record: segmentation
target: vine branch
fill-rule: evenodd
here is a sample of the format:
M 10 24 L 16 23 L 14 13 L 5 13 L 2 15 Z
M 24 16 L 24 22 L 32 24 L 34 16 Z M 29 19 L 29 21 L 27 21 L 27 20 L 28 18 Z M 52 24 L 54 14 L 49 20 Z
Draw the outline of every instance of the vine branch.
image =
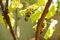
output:
M 36 35 L 35 40 L 40 40 L 40 34 L 42 30 L 42 25 L 46 15 L 47 15 L 48 10 L 50 5 L 52 1 L 53 0 L 48 0 L 48 1 L 42 14 L 40 19 L 38 20 L 37 27 Z
M 15 35 L 13 30 L 12 27 L 10 20 L 10 17 L 8 15 L 9 11 L 8 10 L 8 1 L 10 0 L 6 0 L 6 5 L 4 10 L 4 6 L 2 0 L 0 0 L 0 5 L 3 12 L 4 20 L 5 18 L 6 22 L 8 25 L 10 29 L 10 31 L 14 39 L 14 40 L 18 40 L 16 39 L 16 35 Z

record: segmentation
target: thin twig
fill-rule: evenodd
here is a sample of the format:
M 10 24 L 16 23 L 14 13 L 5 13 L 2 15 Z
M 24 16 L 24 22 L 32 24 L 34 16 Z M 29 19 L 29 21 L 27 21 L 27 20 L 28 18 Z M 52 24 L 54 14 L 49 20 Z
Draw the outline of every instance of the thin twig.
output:
M 35 40 L 40 40 L 40 34 L 42 30 L 42 25 L 46 15 L 47 15 L 48 10 L 50 5 L 52 1 L 53 0 L 48 0 L 48 1 L 43 12 L 41 17 L 38 21 L 37 26 L 37 28 Z

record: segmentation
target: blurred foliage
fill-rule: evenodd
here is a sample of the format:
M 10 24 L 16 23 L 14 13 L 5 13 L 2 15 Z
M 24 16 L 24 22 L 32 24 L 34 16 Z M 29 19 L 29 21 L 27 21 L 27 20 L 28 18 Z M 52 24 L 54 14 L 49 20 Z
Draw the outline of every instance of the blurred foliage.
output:
M 52 17 L 56 14 L 57 7 L 57 3 L 56 3 L 52 4 L 52 5 L 47 15 L 46 16 L 47 20 L 48 19 Z
M 9 7 L 8 7 L 10 12 L 12 12 L 16 10 L 16 8 L 20 8 L 24 6 L 20 3 L 20 0 L 12 0 Z
M 8 14 L 10 18 L 10 19 L 12 26 L 14 26 L 15 19 L 14 19 L 14 13 L 18 7 L 19 10 L 18 11 L 19 16 L 25 16 L 26 20 L 28 20 L 29 21 L 29 19 L 31 19 L 32 23 L 36 22 L 36 24 L 33 27 L 34 30 L 36 30 L 37 23 L 42 14 L 48 0 L 12 0 L 12 1 L 9 1 L 9 7 L 8 8 L 10 13 Z M 58 4 L 57 3 L 54 3 L 52 2 L 49 9 L 48 9 L 48 12 L 46 16 L 45 19 L 47 19 L 47 20 L 44 20 L 43 25 L 44 26 L 42 32 L 47 26 L 48 23 L 50 24 L 49 27 L 44 37 L 46 40 L 52 36 L 53 32 L 55 31 L 55 26 L 57 24 L 57 21 L 56 20 L 50 21 L 51 19 L 50 18 L 52 18 L 56 14 L 56 11 L 57 11 L 57 6 Z M 0 23 L 3 23 L 4 21 L 3 21 L 3 16 L 2 15 L 0 15 Z M 6 2 L 6 0 L 3 0 L 3 2 L 5 6 L 5 2 Z M 58 9 L 60 9 L 60 4 L 59 4 Z M 57 2 L 60 3 L 60 1 Z M 48 22 L 50 21 L 51 23 Z M 49 21 L 47 21 L 48 19 Z M 3 14 L 1 13 L 1 14 Z M 32 13 L 30 14 L 30 13 Z M 9 29 L 9 28 L 7 27 Z M 50 19 L 50 20 L 49 19 Z M 6 24 L 6 23 L 5 24 Z
M 33 4 L 37 2 L 37 0 L 21 0 L 19 1 L 23 4 L 23 8 L 21 9 L 24 9 Z
M 38 0 L 38 3 L 37 1 L 36 5 L 41 6 L 45 6 L 48 0 Z
M 60 10 L 60 0 L 58 0 L 58 10 Z
M 32 12 L 31 18 L 32 22 L 34 22 L 38 20 L 41 16 L 42 12 L 44 8 L 43 6 L 41 7 L 39 7 L 33 14 Z M 38 15 L 38 16 L 37 17 L 37 15 Z
M 45 34 L 44 38 L 46 39 L 44 40 L 48 40 L 48 38 L 50 38 L 53 34 L 55 30 L 55 25 L 57 24 L 57 20 L 53 20 L 49 26 L 48 30 Z
M 4 23 L 3 17 L 0 13 L 0 23 Z

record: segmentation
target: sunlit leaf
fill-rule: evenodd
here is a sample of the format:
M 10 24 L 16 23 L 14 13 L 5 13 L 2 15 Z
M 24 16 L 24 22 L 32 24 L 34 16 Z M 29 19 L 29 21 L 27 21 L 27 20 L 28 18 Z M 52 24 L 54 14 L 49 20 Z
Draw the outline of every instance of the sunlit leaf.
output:
M 47 20 L 48 19 L 52 17 L 56 14 L 57 6 L 57 4 L 52 4 L 52 5 L 49 11 L 46 16 Z
M 45 6 L 48 0 L 38 0 L 38 4 L 37 2 L 36 5 L 41 6 Z
M 26 13 L 27 12 L 26 9 L 24 10 L 20 10 L 19 12 L 20 16 L 24 16 Z
M 50 25 L 47 32 L 45 34 L 44 39 L 47 40 L 49 39 L 47 38 L 50 38 L 53 34 L 55 30 L 55 25 L 57 24 L 57 20 L 54 20 Z
M 12 12 L 15 10 L 17 9 L 15 8 L 22 8 L 23 6 L 20 2 L 20 0 L 13 0 L 8 8 L 9 8 L 9 11 Z
M 30 18 L 31 18 L 32 22 L 37 22 L 37 21 L 41 16 L 42 12 L 44 8 L 42 10 L 42 7 L 40 7 L 35 11 L 36 12 L 32 14 Z
M 34 10 L 38 8 L 40 6 L 38 6 L 34 4 L 30 6 L 32 7 L 31 8 Z
M 42 30 L 43 32 L 46 27 L 47 27 L 47 23 L 45 19 L 43 24 L 44 28 Z M 37 24 L 33 26 L 33 28 L 36 32 L 37 25 Z
M 38 10 L 35 14 L 31 15 L 32 22 L 34 22 L 40 18 L 40 12 Z
M 44 25 L 43 24 L 44 27 L 42 31 L 47 27 L 47 21 L 45 19 L 43 23 Z

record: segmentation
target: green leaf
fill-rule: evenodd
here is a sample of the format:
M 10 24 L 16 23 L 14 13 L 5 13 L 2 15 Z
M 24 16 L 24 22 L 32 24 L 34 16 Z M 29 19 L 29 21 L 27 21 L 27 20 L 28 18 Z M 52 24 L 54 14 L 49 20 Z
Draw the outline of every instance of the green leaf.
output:
M 47 26 L 47 21 L 45 19 L 43 23 L 44 25 L 43 24 L 44 28 L 41 30 L 44 31 L 44 30 Z
M 52 17 L 56 14 L 57 6 L 57 4 L 52 4 L 52 6 L 46 16 L 47 20 L 48 19 Z
M 31 15 L 31 18 L 32 22 L 36 22 L 37 19 L 38 21 L 39 17 L 40 19 L 41 13 L 40 11 L 36 11 L 35 13 Z
M 9 7 L 8 8 L 10 12 L 14 12 L 12 11 L 16 10 L 16 8 L 21 8 L 23 6 L 20 2 L 20 0 L 12 0 L 12 2 L 11 2 Z
M 24 16 L 26 13 L 27 12 L 26 9 L 24 10 L 20 10 L 19 12 L 20 16 Z
M 43 24 L 45 24 L 43 26 L 45 27 L 41 30 L 44 31 L 44 30 L 47 26 L 47 23 L 45 19 Z M 33 28 L 36 32 L 37 25 L 37 24 L 33 26 Z
M 38 0 L 38 3 L 37 1 L 36 5 L 41 6 L 45 6 L 48 0 Z
M 55 30 L 55 25 L 57 24 L 57 20 L 54 20 L 50 25 L 47 32 L 45 34 L 44 39 L 47 40 L 49 39 L 47 38 L 50 38 L 53 34 Z
M 31 17 L 30 17 L 33 23 L 34 22 L 39 22 L 37 20 L 40 18 L 43 11 L 44 7 L 40 7 L 33 13 L 32 13 Z
M 38 7 L 40 7 L 35 4 L 31 5 L 31 8 L 34 10 L 38 8 Z
M 4 16 L 0 15 L 0 23 L 4 23 L 3 17 Z

